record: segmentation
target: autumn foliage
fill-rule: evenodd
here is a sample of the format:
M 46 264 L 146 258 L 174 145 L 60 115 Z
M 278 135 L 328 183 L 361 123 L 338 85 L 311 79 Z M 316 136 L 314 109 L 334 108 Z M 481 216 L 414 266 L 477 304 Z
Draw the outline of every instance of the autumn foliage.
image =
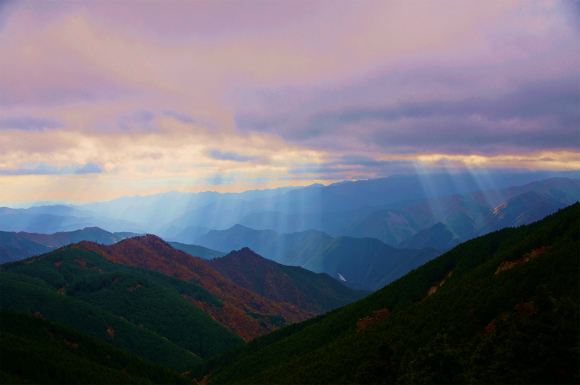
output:
M 387 308 L 379 310 L 373 312 L 372 316 L 368 316 L 359 320 L 357 323 L 356 332 L 362 331 L 363 330 L 380 322 L 381 321 L 386 319 L 390 317 L 391 313 Z
M 192 304 L 207 312 L 216 320 L 246 340 L 250 340 L 256 337 L 279 327 L 271 318 L 283 317 L 286 324 L 298 322 L 311 317 L 314 313 L 302 309 L 294 305 L 276 302 L 261 296 L 236 284 L 225 278 L 215 270 L 205 264 L 201 258 L 194 257 L 182 251 L 173 248 L 159 237 L 152 235 L 147 235 L 126 239 L 114 245 L 100 245 L 90 242 L 81 242 L 72 246 L 79 249 L 96 251 L 111 261 L 158 271 L 182 280 L 198 284 L 208 291 L 223 300 L 222 306 L 185 296 Z
M 503 271 L 505 271 L 529 261 L 534 258 L 544 253 L 548 249 L 545 247 L 541 247 L 531 251 L 531 252 L 527 253 L 521 258 L 517 260 L 513 261 L 506 261 L 502 262 L 498 268 L 495 273 L 496 275 Z

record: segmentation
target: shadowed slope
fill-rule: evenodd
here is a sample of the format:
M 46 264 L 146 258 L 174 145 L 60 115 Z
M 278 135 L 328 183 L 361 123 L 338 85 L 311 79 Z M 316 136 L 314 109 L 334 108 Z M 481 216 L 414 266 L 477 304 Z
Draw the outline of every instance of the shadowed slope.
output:
M 265 259 L 248 248 L 244 248 L 240 250 L 232 252 L 226 256 L 205 262 L 210 266 L 218 271 L 225 277 L 245 288 L 265 297 L 278 302 L 288 302 L 306 310 L 320 314 L 362 298 L 371 293 L 367 291 L 358 291 L 347 288 L 335 279 L 324 273 L 317 274 L 300 267 L 282 265 L 270 260 Z

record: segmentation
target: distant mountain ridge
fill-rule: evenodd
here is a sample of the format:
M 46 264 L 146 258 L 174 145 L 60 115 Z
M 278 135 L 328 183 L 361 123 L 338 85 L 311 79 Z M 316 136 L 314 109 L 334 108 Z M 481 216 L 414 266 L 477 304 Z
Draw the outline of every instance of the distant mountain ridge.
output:
M 104 216 L 103 213 L 89 211 L 82 208 L 58 205 L 54 206 L 43 206 L 33 207 L 26 209 L 14 209 L 6 207 L 0 207 L 0 231 L 8 231 L 38 233 L 47 233 L 64 232 L 77 230 L 89 227 L 98 227 L 120 232 L 125 231 L 140 233 L 146 232 L 137 225 L 129 221 L 125 218 L 114 219 Z
M 448 174 L 396 175 L 384 178 L 336 183 L 327 186 L 316 185 L 220 194 L 215 192 L 189 193 L 171 192 L 147 196 L 123 197 L 109 201 L 67 206 L 60 205 L 33 207 L 26 209 L 0 208 L 0 230 L 51 233 L 59 231 L 69 231 L 95 226 L 111 231 L 128 231 L 136 233 L 154 233 L 168 240 L 190 244 L 203 228 L 223 230 L 239 223 L 255 229 L 271 229 L 280 233 L 298 232 L 313 228 L 337 236 L 359 236 L 343 231 L 364 215 L 380 209 L 399 209 L 422 202 L 456 194 L 469 194 L 479 191 L 495 191 L 555 177 L 579 178 L 578 172 L 527 172 L 523 173 L 498 173 L 482 175 L 467 173 Z M 388 244 L 395 245 L 403 239 L 399 239 Z M 377 237 L 370 233 L 362 235 Z
M 101 229 L 97 227 L 88 227 L 81 230 L 66 232 L 59 232 L 51 234 L 46 234 L 19 232 L 6 232 L 0 231 L 0 263 L 10 262 L 45 253 L 66 245 L 83 241 L 89 241 L 109 245 L 134 236 L 139 234 L 127 232 L 112 233 Z
M 206 248 L 201 246 L 195 245 L 190 245 L 177 242 L 167 242 L 176 249 L 181 250 L 193 256 L 205 259 L 213 259 L 222 257 L 226 255 L 227 253 L 219 251 Z
M 496 190 L 460 195 L 454 195 L 426 201 L 399 209 L 387 209 L 374 211 L 362 217 L 344 231 L 345 235 L 356 237 L 373 237 L 393 246 L 417 247 L 434 246 L 430 243 L 425 244 L 419 238 L 415 238 L 419 243 L 415 246 L 413 241 L 408 239 L 419 232 L 432 226 L 439 222 L 443 223 L 453 236 L 448 247 L 452 247 L 461 242 L 502 228 L 529 224 L 572 204 L 580 199 L 580 179 L 553 178 L 520 186 L 516 186 L 501 190 Z

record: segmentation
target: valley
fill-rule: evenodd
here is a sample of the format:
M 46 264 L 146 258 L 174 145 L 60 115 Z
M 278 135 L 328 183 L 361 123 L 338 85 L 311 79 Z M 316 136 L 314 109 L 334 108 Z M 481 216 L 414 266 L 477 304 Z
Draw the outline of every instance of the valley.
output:
M 166 367 L 166 383 L 300 383 L 387 382 L 466 381 L 481 364 L 480 351 L 505 354 L 488 345 L 495 334 L 539 324 L 559 339 L 574 330 L 578 299 L 572 288 L 578 278 L 573 269 L 578 242 L 578 204 L 561 208 L 578 197 L 579 180 L 551 179 L 506 189 L 454 194 L 426 201 L 366 207 L 348 228 L 352 235 L 334 236 L 316 229 L 281 234 L 273 229 L 258 230 L 240 224 L 221 230 L 208 228 L 191 244 L 128 232 L 112 232 L 94 227 L 54 233 L 0 232 L 0 306 L 7 321 L 21 316 L 21 323 L 51 331 L 33 334 L 9 322 L 2 330 L 3 341 L 23 341 L 71 362 L 82 361 L 112 377 L 126 383 L 155 368 Z M 36 357 L 40 364 L 36 370 L 23 369 L 12 361 L 3 361 L 1 372 L 4 383 L 27 379 L 49 383 L 63 377 L 52 370 L 49 358 Z M 112 350 L 145 369 L 129 373 L 103 359 L 103 353 L 78 355 L 82 346 L 99 346 L 100 351 Z M 570 358 L 555 366 L 541 366 L 543 372 L 565 379 L 575 378 Z M 430 365 L 429 354 L 441 354 L 438 349 L 446 349 L 444 367 L 437 373 Z M 381 231 L 409 236 L 393 246 L 380 239 Z M 31 361 L 30 351 L 13 343 L 8 350 L 25 362 Z M 536 265 L 553 273 L 542 279 L 535 270 L 521 273 Z M 557 354 L 573 351 L 573 341 L 560 343 Z M 361 362 L 348 373 L 341 369 L 348 362 Z M 565 310 L 560 323 L 546 320 Z M 63 366 L 61 370 L 78 379 L 83 376 Z M 570 266 L 565 273 L 545 263 Z M 537 290 L 550 292 L 550 306 Z M 70 336 L 55 344 L 54 333 Z M 410 352 L 411 346 L 421 346 L 419 355 Z M 500 380 L 495 371 L 485 381 Z M 479 289 L 489 293 L 489 298 L 479 297 Z M 423 316 L 430 320 L 429 327 L 420 322 Z M 338 212 L 339 223 L 348 217 Z M 519 314 L 528 314 L 523 325 Z M 419 339 L 411 332 L 421 330 Z

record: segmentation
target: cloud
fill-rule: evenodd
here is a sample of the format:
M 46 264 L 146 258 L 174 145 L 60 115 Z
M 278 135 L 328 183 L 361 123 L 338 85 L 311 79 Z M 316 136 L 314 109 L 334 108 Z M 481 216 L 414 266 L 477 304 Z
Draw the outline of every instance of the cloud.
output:
M 436 93 L 419 99 L 393 100 L 387 92 L 383 99 L 380 92 L 374 101 L 357 101 L 356 95 L 368 95 L 374 93 L 374 86 L 361 90 L 358 86 L 348 87 L 342 90 L 328 90 L 328 96 L 320 91 L 295 107 L 279 106 L 266 103 L 269 114 L 240 112 L 236 117 L 237 126 L 244 132 L 256 131 L 271 133 L 298 144 L 331 151 L 360 150 L 386 151 L 397 153 L 420 153 L 428 151 L 463 153 L 477 152 L 488 154 L 518 151 L 536 151 L 544 149 L 578 150 L 580 145 L 578 128 L 580 124 L 580 86 L 576 80 L 579 74 L 550 81 L 534 81 L 516 85 L 509 89 L 489 94 L 489 90 L 475 88 L 460 97 L 440 96 Z M 446 84 L 453 81 L 446 78 Z
M 155 113 L 151 111 L 145 110 L 139 110 L 129 114 L 121 116 L 117 119 L 117 124 L 120 129 L 125 132 L 134 130 L 147 131 L 152 131 L 157 129 L 154 125 L 155 117 Z
M 225 160 L 239 162 L 246 162 L 259 159 L 258 157 L 252 156 L 246 156 L 242 155 L 232 152 L 224 152 L 217 150 L 211 150 L 209 153 L 210 157 L 217 160 Z
M 80 175 L 102 173 L 103 171 L 99 165 L 94 163 L 88 163 L 84 165 L 76 165 L 64 167 L 58 167 L 45 163 L 41 163 L 33 165 L 27 165 L 17 169 L 0 169 L 0 175 L 12 176 L 23 175 Z
M 224 192 L 263 182 L 263 187 L 293 184 L 384 176 L 398 172 L 411 172 L 414 167 L 509 167 L 569 169 L 578 165 L 580 119 L 579 114 L 580 38 L 576 4 L 539 1 L 437 2 L 330 2 L 322 1 L 168 2 L 149 1 L 142 3 L 108 1 L 50 2 L 29 1 L 2 3 L 0 54 L 0 167 L 3 185 L 10 185 L 14 200 L 19 197 L 18 189 L 58 191 L 62 200 L 74 191 L 99 199 L 152 191 L 205 189 L 213 183 Z M 92 173 L 80 178 L 74 173 Z
M 26 116 L 18 116 L 16 117 L 12 117 L 0 119 L 0 130 L 8 130 L 15 129 L 13 130 L 34 131 L 41 131 L 47 129 L 52 129 L 61 128 L 65 126 L 62 122 L 54 119 L 42 117 Z
M 163 110 L 162 113 L 165 116 L 171 117 L 180 121 L 183 123 L 194 124 L 198 123 L 200 122 L 196 119 L 192 117 L 185 114 L 174 111 L 168 110 Z
M 101 167 L 97 164 L 93 163 L 88 163 L 83 166 L 75 168 L 73 168 L 73 173 L 82 175 L 83 174 L 87 174 L 102 173 L 103 171 Z

